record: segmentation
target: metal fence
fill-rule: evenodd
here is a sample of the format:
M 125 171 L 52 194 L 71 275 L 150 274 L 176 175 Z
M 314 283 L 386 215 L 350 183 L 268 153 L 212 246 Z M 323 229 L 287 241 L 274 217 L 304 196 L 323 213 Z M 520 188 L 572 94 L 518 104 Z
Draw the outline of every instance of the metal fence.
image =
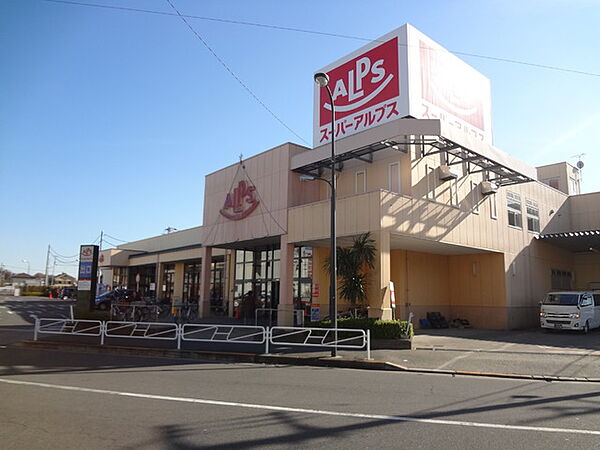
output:
M 267 345 L 266 351 L 268 354 L 268 341 L 267 337 L 268 333 L 267 328 L 260 326 L 221 325 L 212 324 L 185 324 L 180 327 L 181 339 L 184 341 L 209 342 L 230 343 L 263 344 Z
M 361 350 L 366 347 L 367 353 L 367 358 L 370 359 L 370 332 L 361 329 L 329 328 L 308 328 L 286 327 L 273 327 L 269 329 L 269 341 L 271 345 L 279 345 L 305 347 L 317 347 Z
M 69 335 L 90 336 L 99 336 L 103 341 L 103 322 L 94 320 L 83 320 L 55 318 L 36 318 L 34 326 L 34 340 L 37 340 L 39 334 Z
M 370 359 L 370 332 L 362 329 L 286 327 L 270 327 L 239 325 L 201 324 L 191 323 L 180 325 L 176 323 L 156 322 L 100 321 L 90 320 L 56 319 L 41 318 L 35 320 L 34 340 L 38 339 L 38 334 L 49 334 L 79 336 L 100 336 L 100 345 L 104 344 L 106 338 L 117 338 L 172 341 L 177 341 L 177 349 L 181 348 L 181 341 L 218 343 L 265 345 L 265 354 L 272 346 L 332 348 L 354 350 L 367 350 L 367 359 Z
M 104 328 L 104 335 L 107 337 L 135 339 L 143 339 L 166 340 L 177 341 L 177 348 L 180 349 L 180 338 L 179 325 L 173 323 L 151 322 L 137 322 L 115 321 L 106 321 Z

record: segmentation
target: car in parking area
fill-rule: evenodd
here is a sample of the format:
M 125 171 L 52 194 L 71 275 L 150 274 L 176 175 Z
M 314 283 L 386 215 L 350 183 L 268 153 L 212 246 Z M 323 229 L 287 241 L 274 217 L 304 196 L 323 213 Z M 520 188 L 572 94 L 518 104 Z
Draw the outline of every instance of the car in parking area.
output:
M 590 329 L 600 327 L 600 293 L 587 291 L 562 291 L 560 292 L 550 292 L 542 301 L 540 307 L 540 324 L 542 328 L 551 329 L 579 330 L 587 334 Z
M 133 300 L 133 292 L 127 289 L 117 288 L 106 292 L 100 295 L 95 298 L 95 308 L 104 311 L 110 309 L 112 303 L 123 302 L 128 302 Z
M 77 299 L 77 288 L 75 287 L 63 287 L 60 292 L 58 298 L 65 300 L 76 299 Z

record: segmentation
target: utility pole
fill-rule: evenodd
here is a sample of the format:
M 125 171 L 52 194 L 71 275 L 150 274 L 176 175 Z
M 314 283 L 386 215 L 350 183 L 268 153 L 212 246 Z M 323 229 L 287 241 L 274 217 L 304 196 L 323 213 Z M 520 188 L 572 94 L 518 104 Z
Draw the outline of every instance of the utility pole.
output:
M 48 244 L 47 255 L 45 269 L 45 287 L 49 286 L 48 285 L 48 274 L 49 266 L 50 248 L 50 244 Z
M 97 276 L 98 284 L 101 285 L 102 285 L 103 281 L 102 272 L 100 268 L 100 266 L 98 263 Z M 99 245 L 99 255 L 102 250 L 103 240 L 103 230 L 101 230 Z

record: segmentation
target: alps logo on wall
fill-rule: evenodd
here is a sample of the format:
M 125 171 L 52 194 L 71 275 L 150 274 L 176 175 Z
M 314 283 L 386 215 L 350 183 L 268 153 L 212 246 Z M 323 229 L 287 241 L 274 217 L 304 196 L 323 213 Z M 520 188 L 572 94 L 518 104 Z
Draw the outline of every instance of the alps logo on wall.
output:
M 344 62 L 336 67 L 324 71 L 328 74 L 335 108 L 335 139 L 342 138 L 400 117 L 398 101 L 400 94 L 400 80 L 398 50 L 398 37 L 393 37 L 387 41 L 364 52 Z M 326 89 L 317 87 L 316 100 L 318 105 L 316 109 L 317 116 L 318 136 L 315 136 L 315 146 L 321 145 L 331 140 L 331 105 Z
M 244 180 L 240 180 L 235 188 L 227 194 L 224 204 L 220 211 L 221 215 L 231 220 L 240 220 L 247 217 L 256 209 L 259 204 L 259 201 L 256 197 L 256 187 Z

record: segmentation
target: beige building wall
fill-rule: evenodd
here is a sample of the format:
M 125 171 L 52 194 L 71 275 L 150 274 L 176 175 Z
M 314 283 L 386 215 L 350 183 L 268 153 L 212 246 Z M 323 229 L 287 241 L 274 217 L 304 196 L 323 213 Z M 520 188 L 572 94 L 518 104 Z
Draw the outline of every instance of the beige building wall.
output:
M 600 289 L 600 253 L 595 253 L 592 252 L 588 253 L 575 254 L 573 258 L 574 262 L 575 276 L 574 284 L 576 289 L 580 290 L 595 289 Z
M 600 192 L 594 192 L 596 193 L 591 193 L 574 196 L 569 197 L 571 224 L 571 228 L 567 231 L 583 231 L 596 230 L 600 229 Z
M 545 184 L 549 185 L 568 195 L 576 195 L 580 194 L 580 185 L 581 173 L 577 168 L 565 162 L 558 163 L 537 167 L 538 180 Z
M 448 162 L 442 154 L 423 156 L 420 146 L 413 146 L 408 153 L 397 152 L 394 156 L 368 163 L 351 163 L 338 175 L 337 228 L 338 237 L 345 238 L 369 231 L 376 237 L 387 231 L 392 237 L 391 254 L 403 251 L 394 242 L 394 236 L 423 239 L 432 253 L 406 252 L 409 256 L 409 271 L 416 279 L 427 277 L 420 273 L 421 267 L 431 270 L 438 262 L 453 259 L 453 270 L 461 270 L 471 277 L 463 288 L 444 282 L 448 275 L 435 272 L 435 284 L 425 283 L 426 287 L 415 286 L 415 312 L 424 313 L 436 306 L 442 313 L 452 311 L 472 321 L 477 327 L 500 328 L 529 326 L 536 322 L 539 299 L 550 286 L 552 269 L 573 270 L 571 253 L 535 241 L 536 232 L 528 230 L 528 202 L 538 210 L 538 218 L 542 234 L 572 229 L 571 207 L 579 207 L 579 222 L 599 223 L 594 215 L 585 211 L 585 199 L 572 206 L 568 196 L 537 181 L 503 187 L 495 195 L 483 196 L 478 185 L 484 179 L 482 173 L 470 174 L 466 163 L 452 166 L 458 173 L 458 180 L 439 181 L 439 165 Z M 320 201 L 291 208 L 288 214 L 288 229 L 291 242 L 323 241 L 329 237 L 329 193 L 326 185 L 319 191 Z M 378 268 L 374 275 L 375 283 L 370 292 L 370 306 L 379 313 L 389 306 L 389 297 L 376 291 L 386 284 L 386 277 Z M 521 199 L 521 228 L 508 225 L 507 192 L 519 195 Z M 389 163 L 400 162 L 401 193 L 389 192 Z M 473 256 L 435 254 L 435 242 L 461 247 Z M 397 277 L 402 271 L 401 258 L 394 257 L 391 270 Z M 453 294 L 425 293 L 418 289 L 437 289 L 441 286 Z M 473 264 L 477 266 L 478 276 L 472 277 Z M 487 291 L 488 286 L 494 286 L 494 291 Z M 400 315 L 408 311 L 400 309 Z
M 206 176 L 205 187 L 204 215 L 203 222 L 206 229 L 203 244 L 207 246 L 213 246 L 282 235 L 287 233 L 287 210 L 289 203 L 313 200 L 309 191 L 301 193 L 299 175 L 289 171 L 289 159 L 291 154 L 307 150 L 306 148 L 295 144 L 287 143 L 213 173 Z M 242 220 L 232 220 L 221 215 L 220 211 L 223 207 L 228 193 L 232 192 L 242 179 L 255 186 L 255 198 L 260 202 L 254 211 Z

